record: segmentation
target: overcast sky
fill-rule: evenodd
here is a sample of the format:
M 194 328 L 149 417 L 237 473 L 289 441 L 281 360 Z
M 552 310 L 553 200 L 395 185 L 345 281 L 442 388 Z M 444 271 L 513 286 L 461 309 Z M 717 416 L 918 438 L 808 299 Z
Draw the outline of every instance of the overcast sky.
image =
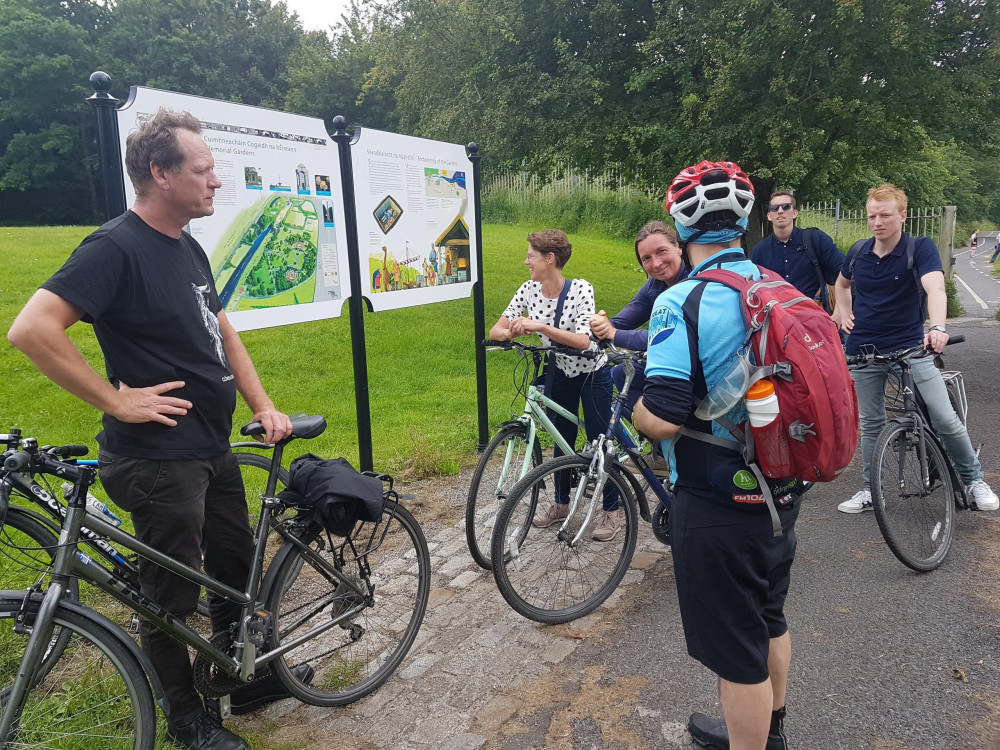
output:
M 296 12 L 305 30 L 317 30 L 328 31 L 329 27 L 339 22 L 341 15 L 349 8 L 349 0 L 284 0 L 290 12 Z

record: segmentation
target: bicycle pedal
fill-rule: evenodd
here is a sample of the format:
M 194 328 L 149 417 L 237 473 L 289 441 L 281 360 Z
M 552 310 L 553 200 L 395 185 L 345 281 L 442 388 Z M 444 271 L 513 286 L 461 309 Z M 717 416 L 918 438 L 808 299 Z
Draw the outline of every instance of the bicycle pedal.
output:
M 137 614 L 133 613 L 130 618 L 129 622 L 126 629 L 130 634 L 134 635 L 138 634 L 139 630 L 139 618 Z

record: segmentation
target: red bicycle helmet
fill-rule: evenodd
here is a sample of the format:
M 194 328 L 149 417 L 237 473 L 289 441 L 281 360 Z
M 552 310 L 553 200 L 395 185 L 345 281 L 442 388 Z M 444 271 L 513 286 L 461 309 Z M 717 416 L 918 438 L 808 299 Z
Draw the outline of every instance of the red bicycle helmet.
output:
M 754 189 L 750 180 L 737 164 L 729 161 L 719 162 L 702 161 L 698 164 L 684 169 L 676 176 L 666 194 L 665 209 L 677 223 L 685 227 L 694 227 L 706 215 L 729 210 L 738 219 L 749 216 L 754 200 Z

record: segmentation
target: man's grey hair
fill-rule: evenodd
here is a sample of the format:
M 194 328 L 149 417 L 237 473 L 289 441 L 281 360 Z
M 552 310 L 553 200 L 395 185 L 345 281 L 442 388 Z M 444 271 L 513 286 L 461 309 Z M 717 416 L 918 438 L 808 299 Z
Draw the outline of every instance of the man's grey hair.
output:
M 128 135 L 126 142 L 125 166 L 137 195 L 143 195 L 152 179 L 150 166 L 154 165 L 167 170 L 178 171 L 184 160 L 184 155 L 177 143 L 177 130 L 187 130 L 195 134 L 201 134 L 200 121 L 187 111 L 178 111 L 160 108 L 154 116 L 141 123 L 137 130 Z

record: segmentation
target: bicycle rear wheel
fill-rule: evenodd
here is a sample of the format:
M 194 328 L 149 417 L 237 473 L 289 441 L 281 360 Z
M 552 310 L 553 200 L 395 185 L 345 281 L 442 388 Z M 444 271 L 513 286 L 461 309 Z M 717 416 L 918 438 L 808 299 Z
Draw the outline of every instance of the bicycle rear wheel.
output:
M 27 696 L 18 721 L 15 735 L 0 743 L 5 748 L 50 748 L 58 750 L 151 750 L 155 745 L 156 715 L 149 683 L 137 658 L 102 625 L 60 605 L 55 615 L 54 626 L 66 635 L 67 642 L 58 661 L 45 673 L 40 672 Z M 0 710 L 5 708 L 31 632 L 15 632 L 16 617 L 21 609 L 21 600 L 0 600 Z M 37 614 L 38 602 L 32 602 L 28 605 L 29 625 Z
M 484 451 L 476 467 L 470 486 L 465 513 L 466 537 L 471 556 L 480 567 L 491 570 L 490 543 L 498 514 L 513 487 L 522 477 L 521 471 L 528 448 L 527 439 L 528 429 L 526 425 L 516 424 L 505 427 L 494 436 Z M 542 463 L 542 454 L 538 440 L 533 440 L 529 471 Z
M 601 506 L 601 499 L 596 497 L 594 517 L 576 547 L 570 545 L 586 516 L 589 499 L 593 496 L 595 480 L 587 476 L 591 460 L 579 454 L 552 459 L 529 473 L 516 485 L 498 517 L 491 550 L 494 578 L 503 597 L 520 614 L 537 622 L 558 623 L 570 621 L 591 612 L 610 596 L 627 572 L 636 544 L 638 522 L 635 501 L 629 484 L 617 466 L 610 467 L 607 482 L 619 493 L 621 528 L 610 541 L 600 542 L 591 538 Z M 569 497 L 573 498 L 580 484 L 584 483 L 584 495 L 565 532 L 560 533 L 561 521 L 543 529 L 532 525 L 532 518 L 555 502 L 555 481 L 557 473 L 562 473 L 569 487 Z
M 250 517 L 253 523 L 260 510 L 260 496 L 265 492 L 271 464 L 271 456 L 249 451 L 234 451 L 243 478 Z M 279 467 L 276 493 L 286 488 L 289 482 L 289 471 L 283 467 Z
M 275 670 L 294 697 L 313 705 L 334 706 L 350 704 L 377 689 L 401 663 L 416 637 L 424 615 L 430 591 L 430 560 L 426 541 L 417 522 L 406 509 L 389 500 L 379 523 L 357 523 L 347 538 L 334 537 L 313 521 L 299 537 L 322 561 L 317 564 L 288 542 L 272 564 L 279 566 L 268 595 L 268 608 L 276 622 L 272 648 L 317 630 L 316 634 L 274 661 Z M 341 572 L 366 593 L 362 596 L 329 572 L 330 566 Z M 307 663 L 315 674 L 304 683 L 292 669 Z M 361 611 L 331 626 L 333 621 L 363 604 Z
M 935 440 L 925 439 L 929 487 L 924 484 L 918 449 L 918 438 L 910 424 L 896 422 L 888 425 L 879 435 L 873 453 L 871 472 L 871 488 L 873 505 L 878 525 L 891 551 L 905 565 L 916 571 L 925 572 L 939 567 L 949 552 L 953 540 L 955 503 L 950 469 Z

